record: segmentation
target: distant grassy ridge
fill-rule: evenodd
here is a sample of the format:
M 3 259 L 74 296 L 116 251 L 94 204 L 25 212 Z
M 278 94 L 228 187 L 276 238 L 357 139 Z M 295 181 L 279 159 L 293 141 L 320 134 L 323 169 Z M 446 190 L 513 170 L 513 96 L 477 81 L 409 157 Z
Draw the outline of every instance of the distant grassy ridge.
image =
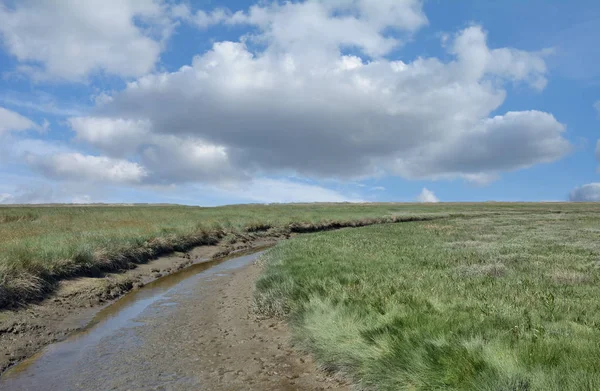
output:
M 356 226 L 443 215 L 445 209 L 437 206 L 386 204 L 296 204 L 292 205 L 242 205 L 212 208 L 159 205 L 151 206 L 98 205 L 90 206 L 65 206 L 47 205 L 35 207 L 0 207 L 0 309 L 44 298 L 55 289 L 60 280 L 75 276 L 92 276 L 103 272 L 129 268 L 133 264 L 145 262 L 158 255 L 174 251 L 184 251 L 194 246 L 217 243 L 222 240 L 233 243 L 237 240 L 249 240 L 250 236 L 279 235 L 295 232 L 310 232 L 349 226 Z M 468 212 L 469 207 L 459 206 L 456 210 Z
M 600 390 L 600 204 L 580 204 L 496 205 L 471 206 L 471 213 L 437 220 L 378 226 L 305 235 L 280 243 L 263 257 L 266 267 L 263 276 L 257 281 L 256 304 L 262 313 L 289 319 L 297 345 L 311 352 L 324 368 L 344 373 L 364 389 L 391 390 Z M 456 212 L 455 206 L 445 204 L 439 211 Z

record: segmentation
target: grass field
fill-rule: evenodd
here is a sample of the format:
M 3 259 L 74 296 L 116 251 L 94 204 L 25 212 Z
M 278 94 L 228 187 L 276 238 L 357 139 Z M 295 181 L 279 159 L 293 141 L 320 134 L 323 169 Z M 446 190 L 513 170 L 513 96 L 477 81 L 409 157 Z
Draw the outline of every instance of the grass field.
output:
M 494 213 L 457 216 L 438 220 L 381 225 L 305 235 L 280 243 L 265 256 L 266 267 L 263 277 L 257 281 L 256 304 L 263 313 L 289 318 L 298 345 L 313 353 L 319 363 L 330 370 L 342 372 L 366 389 L 393 390 L 600 390 L 600 204 L 476 206 L 471 209 Z M 441 211 L 452 212 L 452 206 L 436 206 Z
M 221 240 L 231 241 L 241 234 L 283 234 L 291 232 L 301 232 L 347 225 L 376 223 L 419 216 L 444 215 L 446 211 L 439 206 L 399 205 L 306 204 L 302 205 L 245 205 L 210 208 L 175 206 L 70 206 L 0 207 L 0 309 L 46 297 L 61 279 L 78 275 L 94 275 L 100 272 L 131 267 L 132 263 L 144 262 L 161 253 L 184 250 L 196 245 L 213 244 Z M 455 206 L 456 212 L 469 212 L 469 206 Z

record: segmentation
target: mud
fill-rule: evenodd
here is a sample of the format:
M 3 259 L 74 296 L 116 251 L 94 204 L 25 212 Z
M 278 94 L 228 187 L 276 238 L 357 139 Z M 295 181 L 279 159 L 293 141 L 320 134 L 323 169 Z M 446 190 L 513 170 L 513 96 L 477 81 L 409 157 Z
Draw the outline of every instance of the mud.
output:
M 45 389 L 50 390 L 77 390 L 96 389 L 129 390 L 301 390 L 349 389 L 346 384 L 321 372 L 311 360 L 294 349 L 285 323 L 258 317 L 252 309 L 254 282 L 262 270 L 256 254 L 238 257 L 222 262 L 193 266 L 178 274 L 153 282 L 146 287 L 130 294 L 98 314 L 95 323 L 61 343 L 52 345 L 36 356 L 8 371 L 0 380 L 1 390 Z M 205 257 L 210 257 L 210 251 L 220 252 L 218 248 L 206 249 Z
M 273 236 L 246 238 L 242 241 L 214 246 L 203 246 L 197 247 L 186 253 L 176 253 L 158 258 L 147 263 L 138 265 L 134 269 L 113 273 L 108 273 L 100 277 L 91 278 L 87 277 L 77 278 L 61 281 L 58 289 L 51 297 L 37 304 L 31 304 L 24 308 L 0 311 L 0 376 L 10 367 L 31 356 L 47 345 L 64 339 L 69 335 L 85 327 L 99 311 L 111 304 L 129 291 L 138 289 L 155 280 L 189 267 L 194 264 L 206 262 L 219 257 L 256 247 L 272 244 L 285 237 Z

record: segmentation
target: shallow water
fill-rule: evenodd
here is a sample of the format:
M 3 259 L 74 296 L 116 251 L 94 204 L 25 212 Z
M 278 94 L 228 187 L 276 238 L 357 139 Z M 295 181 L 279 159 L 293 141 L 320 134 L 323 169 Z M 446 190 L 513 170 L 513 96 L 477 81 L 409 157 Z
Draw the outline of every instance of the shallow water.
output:
M 257 249 L 254 253 L 197 264 L 174 274 L 159 279 L 145 286 L 141 289 L 130 293 L 98 313 L 87 327 L 62 342 L 51 345 L 36 355 L 7 371 L 0 380 L 0 390 L 75 390 L 98 389 L 98 385 L 112 383 L 119 371 L 131 377 L 135 374 L 128 373 L 127 362 L 135 362 L 133 368 L 144 364 L 135 361 L 136 356 L 128 354 L 146 343 L 139 328 L 152 328 L 159 318 L 161 322 L 168 321 L 169 313 L 177 308 L 180 301 L 201 300 L 194 288 L 207 281 L 249 264 L 257 259 L 264 252 Z M 186 380 L 180 377 L 177 381 L 180 387 Z M 138 379 L 137 385 L 142 385 L 144 379 Z

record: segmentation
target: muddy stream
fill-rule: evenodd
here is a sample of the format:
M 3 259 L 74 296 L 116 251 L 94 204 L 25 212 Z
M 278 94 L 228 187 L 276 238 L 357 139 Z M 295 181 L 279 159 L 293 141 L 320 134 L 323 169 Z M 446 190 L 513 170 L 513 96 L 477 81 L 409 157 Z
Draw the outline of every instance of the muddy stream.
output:
M 133 291 L 99 312 L 86 328 L 63 341 L 49 346 L 36 355 L 9 369 L 0 379 L 0 391 L 27 390 L 71 391 L 76 390 L 306 390 L 347 389 L 346 383 L 320 372 L 309 357 L 297 352 L 291 345 L 289 330 L 284 322 L 259 318 L 252 308 L 254 283 L 261 273 L 261 266 L 255 262 L 266 249 L 262 248 L 254 252 L 194 265 L 177 273 L 158 279 L 137 291 Z
M 143 337 L 156 331 L 166 337 L 162 340 L 166 345 L 170 340 L 165 334 L 177 331 L 170 328 L 180 326 L 169 319 L 180 306 L 202 300 L 198 287 L 241 267 L 249 265 L 259 257 L 263 251 L 253 253 L 228 259 L 197 264 L 189 268 L 157 280 L 134 292 L 129 293 L 113 304 L 100 311 L 85 329 L 62 342 L 51 345 L 35 356 L 25 361 L 6 372 L 0 381 L 0 390 L 69 390 L 92 389 L 119 389 L 123 386 L 141 389 L 180 389 L 186 386 L 201 386 L 194 379 L 172 373 L 161 373 L 161 368 L 155 368 L 151 374 L 147 374 L 147 368 L 152 366 L 152 359 L 162 354 L 161 339 Z M 142 350 L 152 350 L 150 358 Z

